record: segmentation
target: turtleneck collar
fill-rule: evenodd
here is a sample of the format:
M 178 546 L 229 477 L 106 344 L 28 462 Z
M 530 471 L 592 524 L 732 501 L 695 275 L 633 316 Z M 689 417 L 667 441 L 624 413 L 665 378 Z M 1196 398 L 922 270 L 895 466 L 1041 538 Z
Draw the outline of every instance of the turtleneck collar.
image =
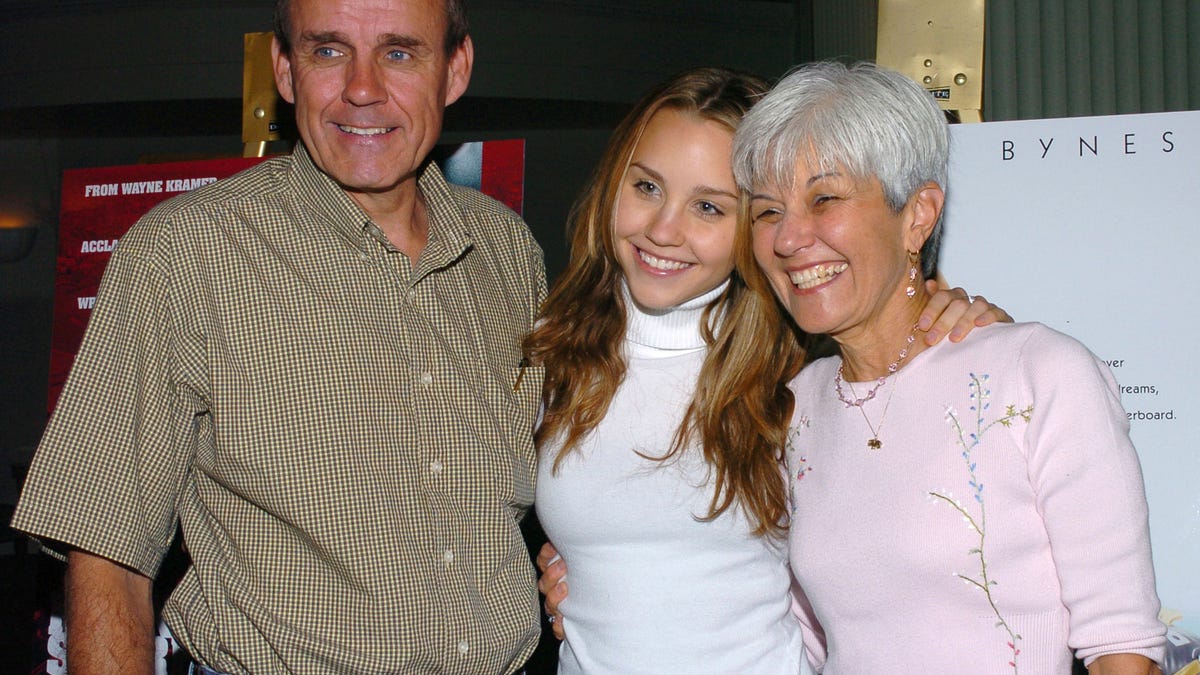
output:
M 652 351 L 662 350 L 676 352 L 699 349 L 705 346 L 700 330 L 699 324 L 704 308 L 723 292 L 729 284 L 728 280 L 710 291 L 674 307 L 662 310 L 647 310 L 637 305 L 630 294 L 626 284 L 622 282 L 621 287 L 627 310 L 626 341 L 635 345 L 648 348 Z

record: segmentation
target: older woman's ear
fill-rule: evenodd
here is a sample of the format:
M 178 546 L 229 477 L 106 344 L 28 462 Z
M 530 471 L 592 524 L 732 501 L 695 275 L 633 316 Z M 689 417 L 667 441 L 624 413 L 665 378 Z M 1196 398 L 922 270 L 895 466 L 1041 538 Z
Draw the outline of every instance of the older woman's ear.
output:
M 917 191 L 910 201 L 912 220 L 909 226 L 909 230 L 905 234 L 907 251 L 920 251 L 922 247 L 937 225 L 944 206 L 945 196 L 944 192 L 938 184 L 932 181 L 927 183 Z

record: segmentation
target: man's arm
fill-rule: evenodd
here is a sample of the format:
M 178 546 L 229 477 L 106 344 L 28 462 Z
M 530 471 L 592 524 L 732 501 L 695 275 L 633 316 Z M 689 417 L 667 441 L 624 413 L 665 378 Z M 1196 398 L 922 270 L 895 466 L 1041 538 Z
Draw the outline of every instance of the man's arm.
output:
M 67 649 L 69 667 L 73 673 L 120 673 L 138 675 L 151 675 L 153 671 L 155 631 L 151 579 L 105 558 L 77 550 L 69 552 L 65 586 L 66 594 Z

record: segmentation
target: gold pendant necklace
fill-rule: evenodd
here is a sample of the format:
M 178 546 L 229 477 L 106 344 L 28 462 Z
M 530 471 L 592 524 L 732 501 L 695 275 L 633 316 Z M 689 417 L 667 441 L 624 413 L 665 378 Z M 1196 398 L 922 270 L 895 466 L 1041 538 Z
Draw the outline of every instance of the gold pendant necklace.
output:
M 898 377 L 892 379 L 892 385 L 883 409 L 878 425 L 873 425 L 863 406 L 856 406 L 861 414 L 871 432 L 872 436 L 866 442 L 868 449 L 875 450 L 881 449 L 883 444 L 878 435 L 882 429 L 893 396 L 898 386 Z M 846 383 L 851 388 L 851 394 L 857 396 L 854 392 L 852 383 L 848 382 Z
M 835 376 L 835 392 L 841 402 L 847 407 L 857 407 L 873 436 L 867 442 L 867 448 L 874 450 L 882 449 L 882 442 L 879 437 L 892 398 L 898 385 L 898 371 L 902 362 L 906 359 L 913 344 L 919 326 L 914 325 L 895 361 L 888 365 L 886 374 L 880 377 L 864 397 L 858 397 L 851 383 L 844 380 L 843 375 L 844 362 L 838 366 Z M 872 424 L 864 409 L 864 405 L 875 397 L 877 392 L 890 377 L 894 380 L 878 424 L 877 426 Z M 852 398 L 846 397 L 841 386 L 844 381 L 849 386 Z

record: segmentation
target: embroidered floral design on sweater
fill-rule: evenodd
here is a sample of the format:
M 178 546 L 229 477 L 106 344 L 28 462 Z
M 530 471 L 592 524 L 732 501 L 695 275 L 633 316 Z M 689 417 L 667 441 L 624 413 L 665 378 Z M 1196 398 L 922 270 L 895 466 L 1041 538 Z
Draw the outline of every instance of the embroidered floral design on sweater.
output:
M 808 428 L 810 423 L 808 416 L 801 416 L 796 425 L 789 428 L 788 434 L 785 443 L 786 456 L 785 460 L 790 468 L 788 472 L 789 476 L 788 487 L 790 495 L 791 509 L 792 515 L 796 512 L 794 488 L 797 482 L 801 481 L 811 470 L 807 457 L 799 452 L 798 447 L 799 436 L 802 428 Z
M 947 491 L 929 491 L 929 495 L 935 502 L 948 504 L 962 515 L 965 523 L 978 537 L 978 544 L 967 552 L 978 559 L 979 569 L 977 577 L 955 571 L 956 577 L 982 591 L 997 619 L 996 627 L 1004 629 L 1008 637 L 1006 644 L 1013 656 L 1008 665 L 1017 674 L 1020 636 L 1011 628 L 997 606 L 991 589 L 998 583 L 989 576 L 985 547 L 987 530 L 984 485 L 977 473 L 977 463 L 973 455 L 985 433 L 997 424 L 1008 428 L 1018 419 L 1026 423 L 1030 421 L 1033 410 L 1032 404 L 1020 410 L 1014 405 L 1007 405 L 1003 415 L 990 421 L 985 420 L 985 412 L 989 410 L 990 390 L 985 387 L 990 375 L 970 373 L 970 414 L 962 421 L 954 408 L 947 406 L 945 419 L 957 433 L 957 441 L 968 472 L 968 483 L 976 506 L 970 509 Z

